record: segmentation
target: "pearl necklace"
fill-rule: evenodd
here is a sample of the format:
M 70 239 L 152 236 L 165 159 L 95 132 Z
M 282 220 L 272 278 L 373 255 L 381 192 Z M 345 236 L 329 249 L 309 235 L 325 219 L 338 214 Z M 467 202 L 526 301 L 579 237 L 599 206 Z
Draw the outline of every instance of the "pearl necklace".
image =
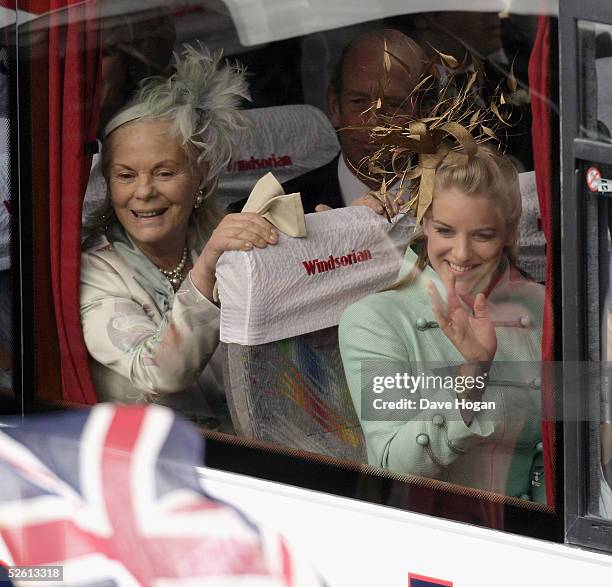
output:
M 187 246 L 183 250 L 181 258 L 179 264 L 175 268 L 167 270 L 165 269 L 159 268 L 160 272 L 167 278 L 175 293 L 179 288 L 184 278 L 183 272 L 187 262 L 188 252 Z

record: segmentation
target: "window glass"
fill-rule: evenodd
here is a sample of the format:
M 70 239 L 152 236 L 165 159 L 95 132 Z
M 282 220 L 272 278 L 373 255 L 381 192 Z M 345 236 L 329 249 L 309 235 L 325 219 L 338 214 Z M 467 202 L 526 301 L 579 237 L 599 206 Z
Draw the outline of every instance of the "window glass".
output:
M 585 137 L 606 142 L 611 142 L 612 114 L 612 93 L 610 84 L 612 73 L 612 25 L 601 24 L 588 21 L 578 21 L 578 31 L 579 61 L 581 69 L 581 100 L 582 104 L 581 113 L 581 134 Z
M 171 3 L 134 12 L 111 10 L 93 18 L 85 8 L 67 7 L 67 31 L 78 31 L 92 52 L 86 56 L 45 15 L 23 26 L 28 51 L 19 104 L 31 114 L 25 165 L 32 167 L 35 251 L 37 256 L 33 305 L 47 309 L 48 323 L 37 327 L 34 367 L 39 383 L 50 365 L 61 365 L 61 381 L 33 387 L 40 406 L 97 401 L 156 402 L 181 412 L 200 426 L 209 439 L 210 464 L 262 475 L 274 466 L 220 458 L 235 446 L 288 460 L 287 472 L 303 461 L 332 477 L 345 494 L 507 530 L 521 529 L 520 511 L 546 520 L 553 508 L 547 501 L 541 416 L 539 363 L 544 307 L 545 251 L 532 154 L 530 97 L 527 67 L 535 39 L 537 15 L 466 11 L 402 13 L 397 9 L 349 11 L 342 1 L 311 9 L 303 21 L 294 15 L 280 33 L 271 14 L 250 11 L 232 2 Z M 372 190 L 381 190 L 383 201 L 401 196 L 400 182 L 376 175 L 391 170 L 389 158 L 378 168 L 372 156 L 389 141 L 370 136 L 371 128 L 402 123 L 430 114 L 438 95 L 454 101 L 468 83 L 462 119 L 455 120 L 480 139 L 494 132 L 479 117 L 493 117 L 506 154 L 479 150 L 477 188 L 436 185 L 422 233 L 428 238 L 414 243 L 414 219 L 407 215 L 391 223 L 366 206 Z M 187 43 L 209 64 L 222 51 L 219 69 L 176 95 L 187 115 L 172 127 L 177 110 L 143 116 L 141 110 L 126 110 L 146 89 L 175 73 L 173 55 L 182 56 Z M 299 193 L 306 218 L 277 219 L 274 215 L 290 198 L 248 204 L 275 221 L 277 238 L 256 231 L 267 224 L 239 214 L 255 184 L 271 171 L 287 194 Z M 378 294 L 406 276 L 420 253 L 425 277 Z M 427 291 L 429 278 L 446 299 L 448 282 L 459 284 L 450 308 Z M 56 154 L 46 167 L 31 155 L 47 140 Z M 226 137 L 236 144 L 230 158 L 222 157 Z M 221 309 L 215 303 L 211 270 L 215 269 Z M 441 143 L 434 154 L 443 162 L 448 149 Z M 94 58 L 99 50 L 101 81 L 97 81 Z M 202 102 L 190 111 L 189 101 L 202 92 Z M 41 56 L 52 64 L 47 71 L 36 66 Z M 65 41 L 68 47 L 59 62 L 55 51 Z M 485 319 L 487 331 L 477 331 L 476 317 Z M 239 79 L 245 67 L 249 99 Z M 423 170 L 422 191 L 434 179 Z M 240 120 L 231 111 L 235 102 L 243 110 Z M 32 87 L 49 88 L 35 99 Z M 318 204 L 339 210 L 314 212 Z M 83 197 L 82 218 L 74 202 Z M 461 325 L 468 337 L 452 334 Z
M 590 468 L 587 481 L 583 486 L 588 489 L 589 512 L 612 520 L 612 439 L 611 432 L 612 420 L 609 365 L 612 358 L 612 309 L 610 287 L 610 258 L 611 244 L 610 203 L 612 168 L 610 164 L 590 163 L 585 165 L 586 186 L 584 184 L 587 244 L 589 267 L 598 268 L 588 272 L 589 326 L 589 358 L 595 364 L 601 364 L 600 374 L 589 388 L 590 449 L 589 454 Z M 584 137 L 606 143 L 611 143 L 612 105 L 609 78 L 612 71 L 612 26 L 588 21 L 578 21 L 578 36 L 580 56 L 581 116 L 580 134 Z
M 612 209 L 609 198 L 605 192 L 599 192 L 590 196 L 597 198 L 599 230 L 593 234 L 599 234 L 599 249 L 600 253 L 599 272 L 599 312 L 597 317 L 600 327 L 597 337 L 600 347 L 601 375 L 596 382 L 591 393 L 591 440 L 593 448 L 590 452 L 591 494 L 589 501 L 591 513 L 612 520 L 612 435 L 612 414 L 610 382 L 612 359 L 612 313 L 610 281 L 611 265 L 610 213 Z M 611 176 L 612 166 L 599 164 L 589 167 L 599 171 L 604 179 Z
M 12 346 L 13 329 L 12 318 L 13 274 L 11 270 L 11 197 L 12 189 L 10 177 L 10 163 L 9 132 L 11 128 L 9 113 L 9 69 L 7 48 L 0 47 L 0 197 L 1 201 L 0 206 L 0 411 L 11 413 L 16 409 L 13 391 L 13 367 Z

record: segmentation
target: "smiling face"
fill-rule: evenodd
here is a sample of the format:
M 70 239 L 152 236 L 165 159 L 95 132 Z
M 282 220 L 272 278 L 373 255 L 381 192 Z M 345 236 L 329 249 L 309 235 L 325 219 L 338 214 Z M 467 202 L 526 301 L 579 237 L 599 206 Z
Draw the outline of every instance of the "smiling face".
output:
M 514 234 L 506 228 L 502 212 L 494 199 L 485 195 L 467 195 L 454 187 L 435 194 L 430 211 L 423 221 L 423 227 L 427 240 L 427 252 L 430 264 L 444 281 L 452 275 L 456 281 L 457 292 L 461 294 L 475 294 L 486 289 L 502 260 L 505 246 L 510 246 L 514 240 Z
M 108 177 L 112 205 L 117 218 L 137 246 L 151 258 L 171 257 L 182 251 L 186 243 L 188 222 L 193 208 L 194 197 L 201 178 L 194 176 L 188 157 L 176 138 L 168 132 L 172 123 L 162 120 L 145 120 L 125 124 L 114 131 L 108 139 L 109 158 Z

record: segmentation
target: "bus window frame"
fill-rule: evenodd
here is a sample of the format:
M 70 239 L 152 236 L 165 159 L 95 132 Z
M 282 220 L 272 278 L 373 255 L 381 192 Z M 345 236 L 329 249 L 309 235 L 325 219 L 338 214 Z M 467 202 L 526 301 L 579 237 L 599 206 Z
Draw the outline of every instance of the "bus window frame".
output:
M 561 0 L 559 8 L 559 28 L 561 91 L 562 149 L 561 160 L 563 189 L 561 198 L 562 228 L 561 251 L 563 302 L 563 318 L 562 331 L 563 359 L 570 367 L 578 361 L 601 361 L 600 356 L 595 357 L 589 339 L 589 333 L 592 329 L 593 315 L 585 310 L 590 306 L 587 294 L 588 273 L 586 263 L 591 253 L 586 246 L 587 213 L 581 197 L 585 189 L 584 174 L 588 162 L 612 165 L 612 145 L 581 137 L 582 106 L 580 91 L 582 65 L 579 61 L 579 41 L 578 32 L 579 20 L 612 25 L 612 12 L 599 0 L 585 0 L 577 4 L 571 0 Z M 592 476 L 590 456 L 593 407 L 588 385 L 577 390 L 574 383 L 564 385 L 564 419 L 566 539 L 570 544 L 612 552 L 611 540 L 612 522 L 589 514 L 588 483 Z M 571 372 L 565 371 L 565 381 L 576 381 Z M 579 402 L 574 400 L 577 393 Z

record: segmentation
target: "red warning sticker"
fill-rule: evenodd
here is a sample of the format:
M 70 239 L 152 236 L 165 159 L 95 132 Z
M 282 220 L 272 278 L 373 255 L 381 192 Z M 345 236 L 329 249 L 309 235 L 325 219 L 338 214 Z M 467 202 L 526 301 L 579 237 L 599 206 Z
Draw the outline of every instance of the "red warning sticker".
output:
M 586 180 L 587 186 L 590 191 L 595 192 L 599 191 L 600 182 L 601 178 L 601 174 L 599 170 L 595 167 L 589 167 L 586 172 Z

